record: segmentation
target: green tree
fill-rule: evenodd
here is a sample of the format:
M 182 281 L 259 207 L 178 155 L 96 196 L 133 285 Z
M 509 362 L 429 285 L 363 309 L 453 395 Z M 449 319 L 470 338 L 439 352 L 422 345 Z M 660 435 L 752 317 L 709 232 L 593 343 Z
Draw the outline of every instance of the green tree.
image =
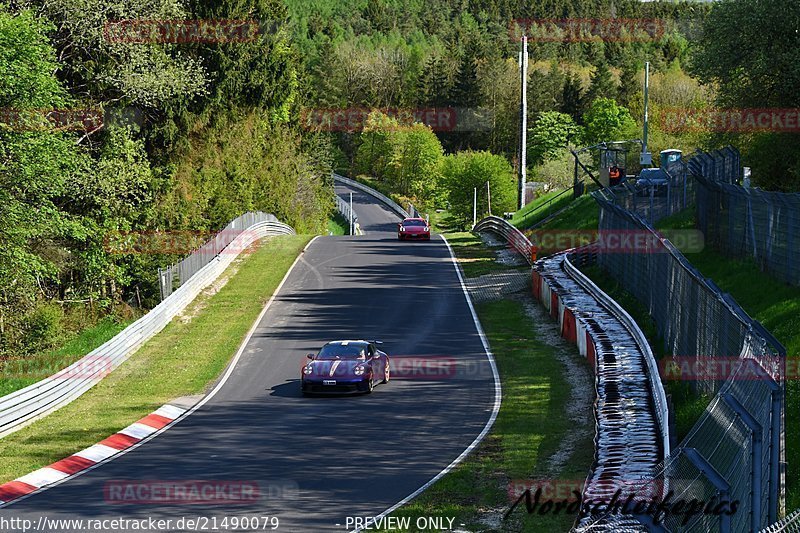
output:
M 563 87 L 560 111 L 571 116 L 576 121 L 582 120 L 582 110 L 584 106 L 584 102 L 583 91 L 580 79 L 577 75 L 571 74 L 567 76 Z
M 530 162 L 535 165 L 543 163 L 560 155 L 564 148 L 579 138 L 582 129 L 574 121 L 570 115 L 554 111 L 541 113 L 531 130 L 528 137 L 529 143 L 528 152 L 530 156 Z
M 489 201 L 486 184 L 488 180 L 491 194 L 491 213 L 500 213 L 514 210 L 516 203 L 516 183 L 510 163 L 504 157 L 484 151 L 465 151 L 444 157 L 442 164 L 442 178 L 450 204 L 450 213 L 461 225 L 466 227 L 471 223 L 473 207 L 473 190 L 478 189 L 478 219 L 489 213 Z
M 607 98 L 600 98 L 593 101 L 584 115 L 583 120 L 585 128 L 585 143 L 592 145 L 601 142 L 605 142 L 635 137 L 637 127 L 627 108 L 618 105 L 614 100 Z
M 800 18 L 800 3 L 777 0 L 729 0 L 715 4 L 704 23 L 702 34 L 694 50 L 693 71 L 704 82 L 718 87 L 717 103 L 720 107 L 737 109 L 758 108 L 800 108 L 800 34 L 797 29 Z M 763 188 L 800 191 L 800 141 L 795 133 L 772 132 L 745 136 L 725 136 L 718 141 L 742 144 L 745 158 L 752 163 L 754 182 Z
M 617 95 L 617 85 L 613 79 L 611 71 L 606 63 L 602 63 L 597 66 L 590 79 L 590 84 L 584 99 L 586 105 L 591 105 L 596 99 L 601 98 L 615 99 Z
M 417 123 L 412 125 L 402 127 L 390 132 L 389 141 L 392 147 L 392 152 L 387 171 L 388 180 L 404 195 L 411 195 L 424 202 L 436 205 L 439 199 L 439 167 L 443 154 L 442 145 L 429 126 Z
M 359 134 L 359 143 L 354 159 L 354 169 L 357 174 L 363 174 L 383 180 L 386 176 L 391 159 L 393 147 L 389 136 L 401 126 L 395 118 L 389 117 L 378 111 L 372 111 L 366 119 L 363 131 Z
M 418 90 L 421 104 L 425 106 L 438 107 L 445 107 L 449 105 L 452 86 L 450 74 L 446 60 L 437 53 L 433 53 L 425 62 L 424 67 L 418 83 Z

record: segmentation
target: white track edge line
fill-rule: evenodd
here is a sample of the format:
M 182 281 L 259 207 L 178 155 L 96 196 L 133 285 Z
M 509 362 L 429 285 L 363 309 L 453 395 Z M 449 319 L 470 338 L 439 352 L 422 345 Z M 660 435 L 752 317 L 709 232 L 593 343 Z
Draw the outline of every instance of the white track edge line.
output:
M 495 360 L 484 331 L 478 317 L 466 287 L 459 263 L 448 241 L 443 235 L 439 234 L 450 254 L 452 263 L 456 272 L 473 320 L 492 370 L 494 381 L 495 399 L 491 415 L 481 432 L 465 450 L 452 462 L 421 487 L 397 503 L 373 518 L 369 524 L 373 524 L 415 498 L 461 463 L 483 440 L 491 429 L 497 417 L 500 408 L 502 397 L 502 390 L 501 383 Z M 365 527 L 353 529 L 350 533 L 359 533 Z
M 32 492 L 10 501 L 0 503 L 0 509 L 4 508 L 80 476 L 135 449 L 161 434 L 192 414 L 215 396 L 229 378 L 238 362 L 247 344 L 261 321 L 297 264 L 310 246 L 319 236 L 314 236 L 305 246 L 298 255 L 275 290 L 246 335 L 225 373 L 214 389 L 196 404 L 165 426 L 131 446 L 122 450 L 115 454 L 52 484 L 43 486 Z

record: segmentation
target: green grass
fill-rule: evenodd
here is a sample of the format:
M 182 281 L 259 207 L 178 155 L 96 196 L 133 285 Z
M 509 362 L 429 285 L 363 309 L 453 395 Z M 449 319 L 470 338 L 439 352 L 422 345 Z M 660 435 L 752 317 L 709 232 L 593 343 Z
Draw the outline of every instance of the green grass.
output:
M 345 235 L 349 234 L 349 223 L 340 213 L 334 213 L 328 221 L 328 227 L 327 227 L 329 235 Z
M 704 276 L 713 280 L 723 292 L 729 293 L 750 316 L 764 325 L 786 348 L 789 357 L 796 358 L 800 352 L 800 287 L 792 287 L 762 272 L 754 261 L 748 258 L 731 258 L 707 247 L 698 252 L 685 251 L 685 256 Z M 787 510 L 800 508 L 800 411 L 800 380 L 788 379 L 786 385 L 786 414 L 787 501 Z M 701 416 L 710 398 L 696 396 L 688 383 L 669 381 L 664 384 L 672 398 L 675 414 L 677 438 L 681 440 Z M 624 307 L 643 329 L 658 355 L 663 355 L 663 345 L 655 336 L 652 321 L 644 308 L 607 275 L 598 269 L 586 269 L 592 279 Z M 695 213 L 691 208 L 659 221 L 657 229 L 695 229 Z
M 748 258 L 738 259 L 729 257 L 707 247 L 698 253 L 685 253 L 688 260 L 706 277 L 710 278 L 725 292 L 729 293 L 749 315 L 760 322 L 785 346 L 789 357 L 796 358 L 800 355 L 800 287 L 791 286 L 762 272 L 754 261 Z M 787 510 L 800 508 L 800 380 L 795 376 L 786 382 L 785 433 L 787 468 Z M 695 227 L 695 218 L 693 210 L 687 210 L 662 221 L 657 225 L 659 229 L 686 229 Z
M 564 193 L 563 190 L 551 191 L 535 199 L 529 204 L 522 209 L 516 212 L 510 222 L 515 226 L 521 229 L 528 228 L 560 210 L 573 201 L 573 197 L 571 192 Z M 552 200 L 557 196 L 559 196 L 557 200 Z
M 133 320 L 120 321 L 112 317 L 106 317 L 95 325 L 83 330 L 60 347 L 43 354 L 0 361 L 0 396 L 6 395 L 50 376 L 73 363 L 112 338 L 130 324 Z
M 469 278 L 476 277 L 490 273 L 518 268 L 530 268 L 526 263 L 524 267 L 514 267 L 497 262 L 495 252 L 496 248 L 502 248 L 507 245 L 502 245 L 494 248 L 486 246 L 477 235 L 467 232 L 454 232 L 446 234 L 447 239 L 454 251 L 465 276 Z
M 564 375 L 564 366 L 553 356 L 556 349 L 538 339 L 521 303 L 517 301 L 503 300 L 477 305 L 477 311 L 497 362 L 503 386 L 503 402 L 497 419 L 489 435 L 467 459 L 412 502 L 395 511 L 394 516 L 410 517 L 413 525 L 419 516 L 455 517 L 454 525 L 463 524 L 470 530 L 488 530 L 479 520 L 488 509 L 503 511 L 509 507 L 508 485 L 509 481 L 553 478 L 543 470 L 545 460 L 557 451 L 571 424 L 566 413 L 569 408 L 570 390 Z M 574 522 L 575 516 L 526 514 L 523 504 L 501 526 L 501 530 L 538 531 L 568 531 Z M 578 445 L 558 478 L 565 480 L 583 480 L 593 461 L 594 447 L 591 438 Z
M 224 369 L 263 307 L 299 253 L 310 239 L 307 235 L 274 237 L 257 248 L 251 257 L 229 268 L 224 275 L 231 275 L 228 283 L 212 296 L 202 295 L 183 313 L 192 320 L 175 319 L 161 332 L 147 343 L 126 362 L 80 398 L 46 417 L 0 440 L 0 482 L 10 480 L 61 459 L 107 437 L 170 401 L 181 396 L 203 393 Z
M 543 225 L 541 229 L 594 230 L 598 229 L 599 219 L 599 206 L 592 196 L 587 194 L 582 196 L 570 203 L 568 208 L 557 217 Z

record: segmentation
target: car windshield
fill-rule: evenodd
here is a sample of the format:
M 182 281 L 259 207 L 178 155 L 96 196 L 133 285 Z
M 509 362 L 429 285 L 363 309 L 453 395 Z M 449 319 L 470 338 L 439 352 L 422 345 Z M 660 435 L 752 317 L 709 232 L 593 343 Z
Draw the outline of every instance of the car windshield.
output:
M 426 226 L 425 222 L 421 220 L 407 220 L 403 221 L 403 226 Z
M 362 343 L 356 344 L 350 344 L 335 343 L 325 345 L 320 351 L 317 357 L 318 360 L 355 359 L 364 359 L 366 346 Z

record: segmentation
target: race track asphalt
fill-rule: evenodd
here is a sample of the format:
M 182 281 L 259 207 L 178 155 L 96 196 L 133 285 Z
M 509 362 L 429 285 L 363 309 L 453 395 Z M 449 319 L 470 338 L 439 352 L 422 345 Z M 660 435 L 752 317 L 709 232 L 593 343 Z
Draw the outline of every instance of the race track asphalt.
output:
M 235 517 L 279 517 L 279 531 L 345 531 L 347 517 L 376 516 L 425 484 L 461 454 L 485 428 L 495 405 L 495 379 L 445 243 L 438 235 L 429 242 L 397 242 L 396 232 L 397 215 L 362 192 L 354 190 L 354 206 L 366 235 L 317 238 L 302 256 L 254 332 L 228 380 L 210 401 L 162 434 L 127 453 L 84 474 L 0 509 L 0 518 L 53 519 L 172 519 L 172 531 L 189 529 L 176 527 L 177 519 L 201 517 L 220 520 Z M 379 339 L 394 362 L 392 382 L 377 386 L 371 395 L 347 397 L 301 397 L 298 374 L 306 353 L 316 351 L 327 340 L 347 338 Z M 111 503 L 104 498 L 104 488 L 142 482 L 182 480 L 244 481 L 258 485 L 258 497 L 246 503 Z M 351 189 L 337 185 L 337 193 L 346 198 Z M 87 529 L 50 527 L 50 531 L 83 531 Z

